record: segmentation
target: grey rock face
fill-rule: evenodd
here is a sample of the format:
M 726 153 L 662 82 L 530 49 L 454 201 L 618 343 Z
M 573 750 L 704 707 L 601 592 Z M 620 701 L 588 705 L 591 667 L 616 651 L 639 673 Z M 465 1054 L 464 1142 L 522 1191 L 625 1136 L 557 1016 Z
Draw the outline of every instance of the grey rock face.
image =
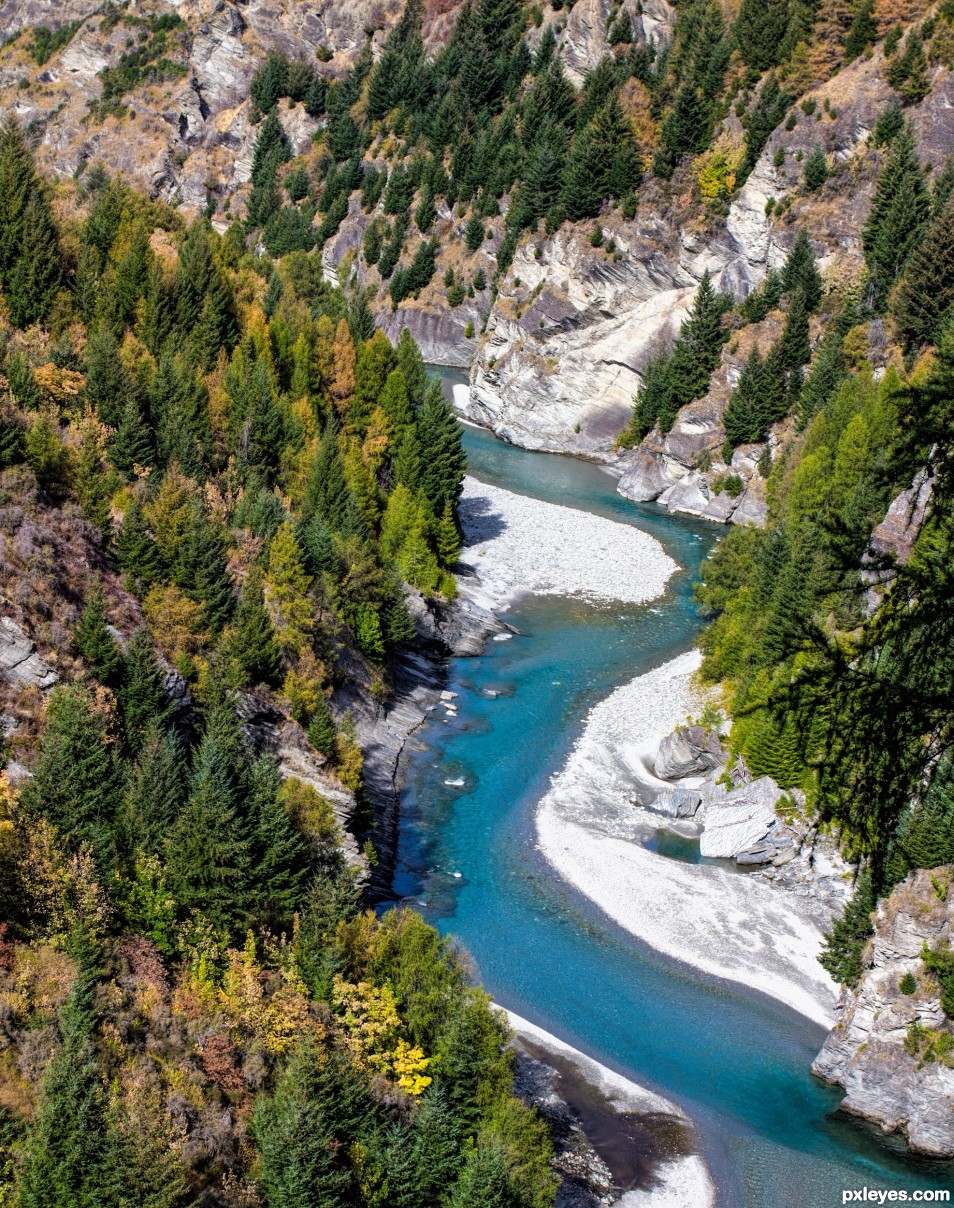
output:
M 738 860 L 738 853 L 761 854 L 764 849 L 759 846 L 777 823 L 775 807 L 781 795 L 778 785 L 769 777 L 763 777 L 728 792 L 720 791 L 706 801 L 703 832 L 700 841 L 700 851 L 703 856 L 729 858 L 736 857 L 739 863 L 767 863 L 774 858 L 775 852 L 764 860 Z
M 843 994 L 838 1021 L 811 1068 L 817 1076 L 846 1090 L 841 1110 L 877 1123 L 885 1133 L 902 1132 L 913 1151 L 938 1158 L 954 1158 L 954 1070 L 938 1060 L 925 1060 L 924 1037 L 952 1027 L 941 1008 L 938 985 L 922 964 L 921 953 L 925 943 L 930 949 L 954 937 L 954 891 L 951 866 L 913 873 L 880 905 L 875 921 L 875 933 L 865 957 L 866 972 L 858 987 Z M 900 980 L 910 973 L 917 983 L 913 995 L 901 994 Z M 922 1040 L 914 1047 L 909 1038 L 912 1025 L 922 1030 Z
M 668 818 L 678 819 L 691 818 L 696 814 L 702 799 L 700 793 L 694 790 L 677 788 L 659 793 L 646 808 L 652 812 Z
M 933 483 L 925 470 L 921 470 L 914 479 L 911 486 L 902 492 L 892 501 L 883 520 L 873 531 L 870 543 L 873 552 L 883 557 L 890 556 L 902 564 L 908 560 L 924 520 L 933 489 Z
M 51 688 L 57 681 L 59 677 L 55 671 L 39 657 L 34 644 L 14 621 L 7 617 L 0 617 L 0 676 L 10 683 L 23 687 L 32 686 L 45 690 Z
M 718 735 L 713 731 L 700 726 L 681 726 L 661 741 L 654 763 L 655 774 L 661 779 L 675 779 L 702 774 L 719 766 L 723 760 L 724 754 Z

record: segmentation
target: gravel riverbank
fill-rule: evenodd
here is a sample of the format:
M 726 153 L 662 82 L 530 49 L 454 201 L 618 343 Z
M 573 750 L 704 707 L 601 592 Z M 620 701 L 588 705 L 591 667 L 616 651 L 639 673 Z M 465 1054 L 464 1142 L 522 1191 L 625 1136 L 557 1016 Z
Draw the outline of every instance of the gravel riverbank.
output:
M 500 609 L 522 594 L 563 595 L 583 598 L 599 603 L 646 603 L 662 595 L 669 579 L 679 568 L 653 537 L 631 526 L 617 523 L 579 510 L 539 501 L 466 477 L 459 509 L 466 541 L 460 562 L 480 577 L 482 587 Z
M 713 975 L 735 981 L 772 996 L 824 1026 L 832 1025 L 837 989 L 817 960 L 827 916 L 818 903 L 721 865 L 685 863 L 645 849 L 646 819 L 634 801 L 637 788 L 667 788 L 648 771 L 660 739 L 697 710 L 691 679 L 700 659 L 694 650 L 620 687 L 590 711 L 584 730 L 566 764 L 539 805 L 536 819 L 539 848 L 554 869 L 625 929 L 655 949 Z

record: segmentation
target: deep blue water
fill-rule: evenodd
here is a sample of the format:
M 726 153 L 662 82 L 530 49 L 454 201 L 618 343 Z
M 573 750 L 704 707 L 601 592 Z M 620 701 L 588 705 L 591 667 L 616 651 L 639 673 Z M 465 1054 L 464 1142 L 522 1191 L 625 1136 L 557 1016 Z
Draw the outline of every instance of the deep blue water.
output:
M 397 891 L 470 952 L 481 980 L 495 999 L 593 1056 L 682 1103 L 698 1124 L 701 1145 L 719 1186 L 721 1205 L 821 1208 L 842 1203 L 843 1188 L 954 1186 L 941 1168 L 913 1161 L 866 1129 L 835 1114 L 838 1096 L 812 1079 L 808 1070 L 824 1036 L 822 1030 L 777 1002 L 696 972 L 657 954 L 624 933 L 557 878 L 535 852 L 531 813 L 551 774 L 559 768 L 589 706 L 621 683 L 690 647 L 701 624 L 691 598 L 691 582 L 721 530 L 626 501 L 614 493 L 614 480 L 598 467 L 569 458 L 527 453 L 468 426 L 464 431 L 471 473 L 483 481 L 636 525 L 658 537 L 683 569 L 664 598 L 647 607 L 598 607 L 556 599 L 528 599 L 507 616 L 520 632 L 511 642 L 491 642 L 482 657 L 453 661 L 450 686 L 460 694 L 458 718 L 432 720 L 420 736 L 424 748 L 407 758 Z

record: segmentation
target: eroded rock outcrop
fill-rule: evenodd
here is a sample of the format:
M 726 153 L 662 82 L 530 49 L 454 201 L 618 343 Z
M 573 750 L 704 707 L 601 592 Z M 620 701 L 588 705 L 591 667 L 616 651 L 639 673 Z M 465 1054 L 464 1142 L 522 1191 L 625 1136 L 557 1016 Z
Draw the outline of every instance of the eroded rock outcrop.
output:
M 954 1158 L 954 1073 L 950 1053 L 938 1039 L 951 1033 L 951 1022 L 942 1011 L 939 986 L 920 958 L 925 945 L 931 950 L 954 939 L 954 903 L 951 867 L 913 872 L 879 907 L 875 921 L 875 932 L 864 959 L 866 971 L 859 985 L 842 996 L 839 1019 L 811 1068 L 817 1076 L 846 1089 L 841 1110 L 877 1123 L 885 1133 L 902 1132 L 913 1151 L 938 1158 Z
M 59 678 L 56 672 L 37 654 L 35 645 L 21 628 L 10 617 L 0 617 L 0 676 L 10 684 L 20 687 L 32 686 L 44 690 L 52 687 Z

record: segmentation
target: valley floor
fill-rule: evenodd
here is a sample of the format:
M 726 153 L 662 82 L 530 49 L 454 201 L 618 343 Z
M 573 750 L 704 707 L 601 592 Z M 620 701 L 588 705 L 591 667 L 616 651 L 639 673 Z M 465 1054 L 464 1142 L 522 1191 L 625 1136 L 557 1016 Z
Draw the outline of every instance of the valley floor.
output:
M 837 989 L 817 961 L 825 918 L 814 902 L 722 866 L 683 863 L 645 849 L 647 829 L 638 807 L 637 790 L 662 787 L 647 768 L 660 739 L 698 709 L 690 683 L 700 657 L 692 651 L 620 687 L 591 710 L 580 739 L 537 810 L 539 848 L 556 871 L 626 930 L 660 952 L 708 973 L 768 994 L 825 1027 L 831 1026 Z M 461 562 L 478 574 L 488 602 L 501 609 L 521 594 L 559 594 L 606 602 L 647 603 L 661 596 L 676 565 L 655 539 L 633 527 L 518 495 L 467 478 L 461 510 L 466 542 Z

